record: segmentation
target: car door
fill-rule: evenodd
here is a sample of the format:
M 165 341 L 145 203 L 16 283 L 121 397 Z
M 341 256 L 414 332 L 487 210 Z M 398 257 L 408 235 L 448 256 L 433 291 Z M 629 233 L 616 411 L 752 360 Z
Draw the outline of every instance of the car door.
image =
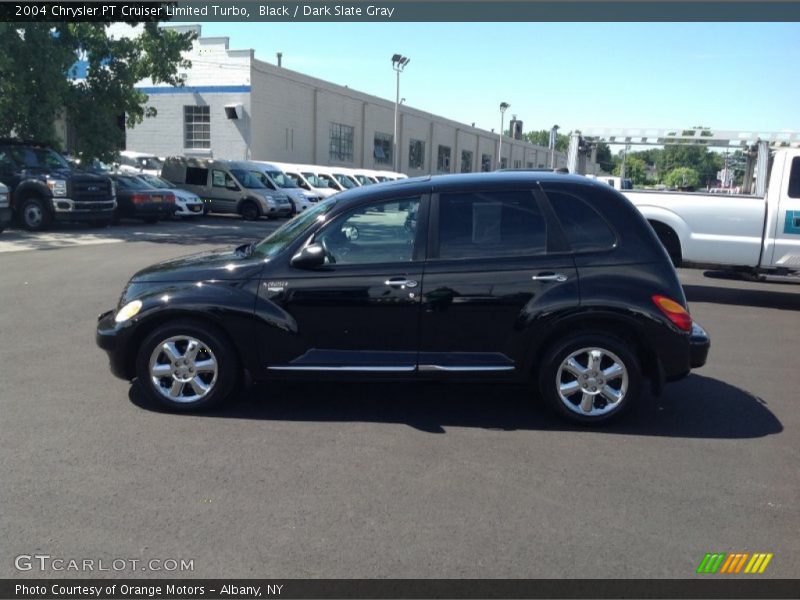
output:
M 778 199 L 779 205 L 775 211 L 774 238 L 774 245 L 771 255 L 767 255 L 767 259 L 771 259 L 768 266 L 789 268 L 794 269 L 800 268 L 800 156 L 787 157 L 786 171 L 789 175 L 784 174 L 780 190 L 774 197 Z
M 238 212 L 238 203 L 242 196 L 241 189 L 235 180 L 227 171 L 215 167 L 211 171 L 212 209 L 217 212 L 234 213 Z
M 426 233 L 418 216 L 427 212 L 428 196 L 415 196 L 364 202 L 334 218 L 308 241 L 324 248 L 327 258 L 324 266 L 311 270 L 288 267 L 277 280 L 274 273 L 260 285 L 259 297 L 273 303 L 282 313 L 287 326 L 285 333 L 273 329 L 262 331 L 260 342 L 264 359 L 271 371 L 361 371 L 379 373 L 415 372 L 418 346 L 419 290 L 422 282 Z
M 484 191 L 456 191 L 433 194 L 431 210 L 431 233 L 422 292 L 419 367 L 420 372 L 445 372 L 506 373 L 512 375 L 524 365 L 537 323 L 555 311 L 579 305 L 579 287 L 574 261 L 543 194 L 525 189 L 497 189 Z

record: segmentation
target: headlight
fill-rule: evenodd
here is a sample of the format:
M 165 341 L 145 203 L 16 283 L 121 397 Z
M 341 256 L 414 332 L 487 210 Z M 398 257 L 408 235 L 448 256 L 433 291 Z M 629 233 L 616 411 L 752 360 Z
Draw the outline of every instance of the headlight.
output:
M 8 193 L 0 193 L 0 207 L 8 207 L 9 203 L 9 197 Z
M 60 179 L 48 179 L 47 184 L 52 193 L 56 197 L 63 197 L 67 195 L 67 184 L 66 180 Z
M 273 196 L 265 196 L 265 199 L 268 205 L 275 205 L 275 200 Z
M 140 310 L 142 306 L 142 302 L 139 300 L 134 300 L 122 307 L 117 313 L 114 318 L 116 323 L 121 323 L 130 319 L 136 315 Z

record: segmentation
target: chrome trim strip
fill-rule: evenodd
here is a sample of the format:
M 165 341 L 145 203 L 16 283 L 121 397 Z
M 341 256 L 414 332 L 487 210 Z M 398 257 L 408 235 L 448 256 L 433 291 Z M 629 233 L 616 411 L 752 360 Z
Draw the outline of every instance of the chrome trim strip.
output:
M 511 371 L 515 369 L 515 365 L 462 365 L 454 366 L 432 365 L 419 365 L 417 369 L 421 372 L 436 372 L 440 371 L 453 372 L 481 372 L 504 371 Z
M 268 366 L 268 370 L 283 371 L 327 371 L 350 372 L 414 372 L 417 367 L 413 365 L 403 366 L 294 366 L 288 365 L 286 366 Z

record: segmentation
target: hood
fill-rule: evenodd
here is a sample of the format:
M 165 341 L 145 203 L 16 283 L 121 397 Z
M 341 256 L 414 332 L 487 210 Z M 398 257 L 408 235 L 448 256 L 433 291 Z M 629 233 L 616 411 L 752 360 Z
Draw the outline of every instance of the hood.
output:
M 106 176 L 88 171 L 76 169 L 62 168 L 36 167 L 25 167 L 21 173 L 23 178 L 39 178 L 44 179 L 48 177 L 62 179 L 66 180 L 78 178 L 82 180 L 104 181 L 108 179 Z
M 220 281 L 231 281 L 247 279 L 259 273 L 264 265 L 263 259 L 251 256 L 246 257 L 243 252 L 238 252 L 234 249 L 224 249 L 199 253 L 157 263 L 138 272 L 132 277 L 131 282 L 136 283 L 198 282 L 215 280 Z

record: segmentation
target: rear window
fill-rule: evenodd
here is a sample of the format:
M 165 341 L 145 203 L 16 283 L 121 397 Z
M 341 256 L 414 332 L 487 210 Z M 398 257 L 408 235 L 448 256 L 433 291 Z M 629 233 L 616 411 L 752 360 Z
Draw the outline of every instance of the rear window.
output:
M 208 170 L 204 168 L 191 167 L 187 167 L 186 172 L 185 183 L 191 185 L 206 186 L 208 181 Z
M 509 192 L 487 192 L 442 194 L 439 199 L 439 258 L 446 259 L 507 257 L 545 254 L 547 246 L 547 224 L 536 199 L 529 191 Z
M 616 243 L 616 236 L 604 218 L 591 206 L 583 199 L 568 193 L 552 191 L 548 191 L 547 195 L 560 222 L 572 249 L 576 252 L 584 252 L 611 249 Z

